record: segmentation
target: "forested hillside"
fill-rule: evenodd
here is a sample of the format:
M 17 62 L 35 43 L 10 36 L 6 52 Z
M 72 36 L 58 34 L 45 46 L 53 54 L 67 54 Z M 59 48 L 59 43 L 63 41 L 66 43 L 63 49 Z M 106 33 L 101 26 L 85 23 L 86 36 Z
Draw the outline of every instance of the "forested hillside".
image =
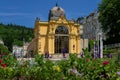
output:
M 3 40 L 5 45 L 7 46 L 10 51 L 12 51 L 12 46 L 15 45 L 22 46 L 23 45 L 23 41 L 28 42 L 30 42 L 33 38 L 34 34 L 33 36 L 33 29 L 32 28 L 28 28 L 24 26 L 15 25 L 11 24 L 5 25 L 1 23 L 0 24 L 0 36 L 1 36 Z

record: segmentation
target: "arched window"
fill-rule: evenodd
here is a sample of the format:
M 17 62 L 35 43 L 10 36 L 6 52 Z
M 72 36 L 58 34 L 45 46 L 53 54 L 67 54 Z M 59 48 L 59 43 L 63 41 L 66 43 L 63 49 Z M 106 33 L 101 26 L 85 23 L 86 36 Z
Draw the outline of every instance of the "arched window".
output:
M 55 32 L 55 34 L 69 34 L 68 31 L 68 29 L 67 28 L 63 26 L 59 26 L 59 28 L 58 26 Z
M 56 30 L 55 31 L 55 46 L 54 50 L 55 48 L 55 53 L 62 53 L 64 48 L 65 50 L 66 48 L 66 53 L 69 53 L 69 33 L 67 28 L 63 26 L 58 26 Z

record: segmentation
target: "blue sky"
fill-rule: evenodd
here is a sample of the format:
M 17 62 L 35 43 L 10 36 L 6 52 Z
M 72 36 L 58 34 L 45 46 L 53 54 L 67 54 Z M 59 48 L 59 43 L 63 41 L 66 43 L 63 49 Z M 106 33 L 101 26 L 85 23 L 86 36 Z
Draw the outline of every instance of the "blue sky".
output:
M 42 20 L 40 21 L 48 21 L 48 14 L 50 9 L 54 7 L 56 3 L 65 10 L 65 12 L 67 19 L 77 19 L 78 17 L 85 16 L 89 15 L 90 13 L 96 10 L 97 10 L 98 4 L 102 1 L 100 0 L 0 0 L 0 22 L 1 22 L 5 24 L 11 23 L 24 26 L 33 28 L 34 26 L 34 22 L 37 16 L 38 17 Z

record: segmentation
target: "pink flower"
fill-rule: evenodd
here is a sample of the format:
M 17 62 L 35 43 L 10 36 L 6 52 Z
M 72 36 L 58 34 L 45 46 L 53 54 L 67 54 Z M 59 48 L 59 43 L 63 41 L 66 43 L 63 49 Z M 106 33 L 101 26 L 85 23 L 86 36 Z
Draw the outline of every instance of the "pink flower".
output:
M 4 68 L 8 66 L 6 64 L 2 64 L 0 65 Z
M 103 65 L 108 65 L 109 63 L 109 61 L 105 61 L 104 60 Z

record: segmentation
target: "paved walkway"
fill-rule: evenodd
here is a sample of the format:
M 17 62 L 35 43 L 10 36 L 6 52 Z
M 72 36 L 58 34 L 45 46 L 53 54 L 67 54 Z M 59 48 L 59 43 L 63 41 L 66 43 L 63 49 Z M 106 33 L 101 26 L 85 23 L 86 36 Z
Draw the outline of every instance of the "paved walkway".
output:
M 66 56 L 65 56 L 66 58 L 64 58 L 62 54 L 55 54 L 51 56 L 51 58 L 48 58 L 49 60 L 57 61 L 57 60 L 68 60 L 69 57 L 69 54 L 66 54 Z M 17 60 L 33 60 L 34 58 L 17 58 Z M 78 56 L 79 57 L 79 55 Z M 46 59 L 47 59 L 47 58 Z

